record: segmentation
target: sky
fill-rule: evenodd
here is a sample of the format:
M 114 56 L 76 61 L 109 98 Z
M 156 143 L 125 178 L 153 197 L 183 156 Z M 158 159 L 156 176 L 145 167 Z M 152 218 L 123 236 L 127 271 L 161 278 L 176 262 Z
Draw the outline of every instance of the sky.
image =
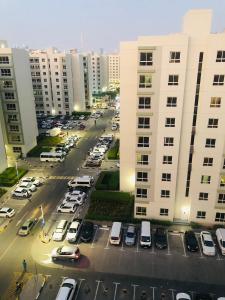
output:
M 212 32 L 225 31 L 225 0 L 0 0 L 0 40 L 7 40 L 10 47 L 17 46 L 19 47 L 26 46 L 33 49 L 43 49 L 49 47 L 54 46 L 61 50 L 67 50 L 75 48 L 81 51 L 99 51 L 102 47 L 106 53 L 118 51 L 120 41 L 136 40 L 139 35 L 156 35 L 172 33 L 181 31 L 182 21 L 183 16 L 189 9 L 203 9 L 205 8 L 213 10 L 213 21 Z

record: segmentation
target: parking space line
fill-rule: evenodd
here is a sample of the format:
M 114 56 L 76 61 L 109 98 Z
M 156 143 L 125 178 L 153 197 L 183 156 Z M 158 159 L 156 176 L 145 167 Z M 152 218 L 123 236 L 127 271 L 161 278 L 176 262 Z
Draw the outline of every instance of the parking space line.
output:
M 152 299 L 155 300 L 155 289 L 158 287 L 150 287 L 151 290 L 152 288 Z
M 171 255 L 170 250 L 169 237 L 168 230 L 167 232 L 167 245 L 168 243 L 167 248 L 167 254 L 165 255 Z
M 98 231 L 98 227 L 96 227 L 96 230 L 91 244 L 91 248 L 94 248 L 95 239 Z
M 21 217 L 20 221 L 19 219 L 17 223 L 16 222 L 16 227 L 17 227 L 28 213 L 30 211 L 28 211 Z
M 198 233 L 196 233 L 197 236 L 197 240 L 199 248 L 200 254 L 200 258 L 204 258 L 203 255 L 201 247 L 200 240 L 199 242 L 200 234 Z
M 177 290 L 173 289 L 169 289 L 167 290 L 171 291 L 172 296 L 172 300 L 175 300 L 175 298 L 174 295 L 175 297 L 174 292 Z
M 191 299 L 193 300 L 194 298 L 194 291 L 188 291 L 189 294 L 191 294 Z
M 217 256 L 216 260 L 223 260 L 220 256 L 218 248 L 217 250 L 216 248 Z
M 139 252 L 139 246 L 140 238 L 137 230 L 137 240 L 136 251 L 134 252 Z
M 188 257 L 186 251 L 186 249 L 184 241 L 184 235 L 182 233 L 180 234 L 181 238 L 184 252 L 184 256 L 183 254 L 184 257 Z
M 109 245 L 110 235 L 111 234 L 109 234 L 106 246 L 104 249 L 106 250 L 110 249 Z
M 120 251 L 125 251 L 124 246 L 124 238 L 122 236 L 121 244 Z
M 103 281 L 97 280 L 96 279 L 97 285 L 95 293 L 95 296 L 93 300 L 96 300 L 97 299 L 97 295 L 99 287 L 99 284 Z
M 78 298 L 80 288 L 83 281 L 85 281 L 85 279 L 81 278 L 82 279 L 78 279 L 80 280 L 79 284 L 76 295 L 75 300 L 77 300 L 77 296 Z
M 117 288 L 120 283 L 118 282 L 113 282 L 114 286 L 115 284 L 114 296 L 113 300 L 116 300 Z
M 140 286 L 139 285 L 133 284 L 130 285 L 133 287 L 133 300 L 135 300 L 136 292 L 136 287 Z

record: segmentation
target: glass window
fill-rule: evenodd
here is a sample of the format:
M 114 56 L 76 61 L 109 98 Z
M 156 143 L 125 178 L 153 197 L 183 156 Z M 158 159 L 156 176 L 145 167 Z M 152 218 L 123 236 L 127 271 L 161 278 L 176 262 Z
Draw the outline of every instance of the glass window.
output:
M 164 137 L 164 146 L 174 146 L 174 138 L 172 137 Z
M 207 138 L 206 140 L 205 147 L 210 148 L 215 148 L 216 140 L 216 139 Z
M 161 198 L 169 198 L 170 196 L 170 191 L 168 190 L 161 190 Z
M 215 221 L 220 222 L 225 222 L 225 213 L 223 213 L 217 212 L 215 217 Z
M 149 163 L 149 156 L 146 154 L 137 154 L 137 164 L 144 165 L 148 165 Z
M 165 127 L 175 127 L 175 118 L 166 118 L 165 125 Z
M 2 76 L 11 76 L 11 69 L 7 68 L 9 69 L 0 69 L 1 75 Z
M 139 97 L 139 101 L 138 108 L 141 109 L 150 109 L 151 107 L 151 98 L 149 97 Z
M 211 176 L 207 175 L 202 175 L 201 178 L 201 184 L 210 184 L 211 178 Z
M 136 197 L 141 198 L 147 198 L 147 189 L 139 188 L 137 188 L 136 191 Z
M 145 74 L 147 75 L 140 75 L 139 78 L 139 88 L 151 88 L 152 86 L 152 78 L 150 74 L 149 75 Z
M 218 203 L 225 203 L 225 193 L 220 193 L 218 196 Z
M 172 63 L 180 63 L 180 52 L 175 51 L 171 51 L 170 53 L 170 57 L 169 62 Z
M 164 208 L 160 208 L 160 215 L 163 216 L 168 216 L 168 214 L 169 210 Z
M 208 120 L 208 128 L 218 128 L 218 119 L 210 118 Z
M 202 192 L 200 192 L 199 195 L 199 200 L 208 200 L 208 193 Z
M 149 137 L 144 137 L 140 136 L 139 138 L 138 136 L 138 147 L 149 147 Z
M 143 182 L 147 182 L 148 180 L 148 173 L 146 172 L 138 171 L 137 174 L 137 181 Z
M 9 57 L 7 56 L 0 56 L 0 64 L 9 64 Z
M 143 129 L 150 128 L 150 118 L 148 117 L 139 117 L 138 120 L 138 126 L 139 130 L 141 128 Z
M 224 75 L 214 75 L 213 85 L 224 85 Z
M 140 58 L 139 62 L 140 66 L 147 66 L 145 65 L 149 66 L 153 64 L 153 56 L 152 52 L 140 52 Z
M 220 107 L 221 105 L 221 97 L 211 97 L 210 107 Z
M 217 62 L 225 62 L 225 51 L 224 50 L 221 50 L 217 51 L 216 63 Z
M 176 107 L 177 105 L 177 97 L 167 97 L 167 107 Z
M 162 181 L 171 181 L 171 174 L 169 173 L 162 173 Z
M 206 212 L 204 211 L 197 211 L 197 213 L 196 218 L 205 219 L 206 215 Z
M 213 158 L 205 157 L 204 156 L 203 165 L 204 166 L 213 166 Z
M 179 77 L 178 75 L 169 75 L 168 80 L 168 85 L 178 85 Z
M 145 207 L 137 206 L 136 209 L 136 215 L 146 216 L 147 214 L 147 208 Z
M 163 164 L 172 164 L 172 156 L 163 156 Z

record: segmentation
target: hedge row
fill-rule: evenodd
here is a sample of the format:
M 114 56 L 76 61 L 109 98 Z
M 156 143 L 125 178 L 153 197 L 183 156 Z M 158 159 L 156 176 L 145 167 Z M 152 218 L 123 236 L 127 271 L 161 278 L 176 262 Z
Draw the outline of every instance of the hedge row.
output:
M 27 156 L 30 157 L 40 157 L 40 154 L 43 152 L 50 152 L 52 148 L 50 147 L 42 146 L 38 146 L 38 145 L 36 146 L 27 153 Z
M 24 169 L 20 168 L 18 168 L 18 177 L 17 175 L 16 168 L 14 167 L 9 167 L 11 168 L 7 168 L 4 172 L 0 174 L 0 185 L 3 186 L 10 187 L 17 183 L 19 179 L 23 177 L 28 171 Z
M 91 115 L 91 112 L 85 112 L 87 111 L 81 112 L 74 112 L 76 111 L 72 112 L 72 115 L 75 116 L 81 116 L 82 115 L 87 116 Z
M 108 151 L 108 156 L 107 154 L 108 159 L 119 159 L 119 140 L 117 139 L 113 147 Z
M 112 171 L 114 172 L 106 171 L 102 171 L 99 176 L 95 186 L 96 190 L 110 190 L 114 191 L 115 190 L 119 190 L 119 171 Z

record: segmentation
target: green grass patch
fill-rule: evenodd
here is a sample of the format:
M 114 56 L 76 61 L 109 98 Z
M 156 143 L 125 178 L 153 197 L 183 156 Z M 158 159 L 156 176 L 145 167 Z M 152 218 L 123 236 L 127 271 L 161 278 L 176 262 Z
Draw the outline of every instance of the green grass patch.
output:
M 72 112 L 72 115 L 75 116 L 81 116 L 82 115 L 87 116 L 91 115 L 91 112 L 83 111 L 85 112 L 77 112 L 76 111 Z
M 112 159 L 114 160 L 119 159 L 119 140 L 117 139 L 113 147 L 109 150 L 107 155 L 108 159 Z
M 130 222 L 133 220 L 134 202 L 134 198 L 131 194 L 122 192 L 102 191 L 93 191 L 91 195 L 91 202 L 87 214 L 85 218 L 93 220 L 112 221 Z
M 0 189 L 0 199 L 7 191 L 5 189 L 1 188 Z
M 18 168 L 18 177 L 17 175 L 16 168 L 14 167 L 9 167 L 11 168 L 7 168 L 4 172 L 0 174 L 0 185 L 3 186 L 9 187 L 12 186 L 17 183 L 19 179 L 23 177 L 27 172 L 27 170 L 20 168 Z
M 107 190 L 118 191 L 119 189 L 119 171 L 102 171 L 99 176 L 95 186 L 96 190 Z
M 54 147 L 55 146 L 63 141 L 63 138 L 57 136 L 53 137 L 41 136 L 39 136 L 37 142 L 38 142 L 38 146 Z
M 52 148 L 51 147 L 43 146 L 37 146 L 39 145 L 36 146 L 27 153 L 27 156 L 30 157 L 40 157 L 40 154 L 43 152 L 50 152 Z

